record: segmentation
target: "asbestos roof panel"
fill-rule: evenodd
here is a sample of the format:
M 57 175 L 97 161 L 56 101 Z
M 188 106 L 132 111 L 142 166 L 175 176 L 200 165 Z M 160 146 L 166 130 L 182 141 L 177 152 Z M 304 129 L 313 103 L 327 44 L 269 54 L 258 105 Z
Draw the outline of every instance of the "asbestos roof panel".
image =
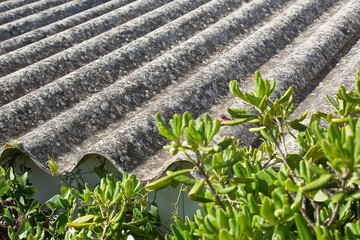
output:
M 188 110 L 195 117 L 208 112 L 214 118 L 224 113 L 227 107 L 248 107 L 230 96 L 228 89 L 228 81 L 236 79 L 244 91 L 252 89 L 255 83 L 248 78 L 259 68 L 263 76 L 277 79 L 276 95 L 293 85 L 298 95 L 299 110 L 318 109 L 326 104 L 321 97 L 325 91 L 335 91 L 339 84 L 351 85 L 356 71 L 360 66 L 360 0 L 254 0 L 250 1 L 236 0 L 76 0 L 69 1 L 51 0 L 35 1 L 29 0 L 1 1 L 0 9 L 0 142 L 16 142 L 23 151 L 44 170 L 48 171 L 46 161 L 52 155 L 63 173 L 71 171 L 87 154 L 98 154 L 105 157 L 120 171 L 132 172 L 145 181 L 159 176 L 172 163 L 182 159 L 171 157 L 161 148 L 167 142 L 157 131 L 154 116 L 158 111 L 168 120 L 176 113 L 182 113 Z M 255 138 L 244 126 L 234 128 L 224 127 L 220 134 L 234 135 L 249 145 Z M 3 159 L 12 152 L 2 149 Z

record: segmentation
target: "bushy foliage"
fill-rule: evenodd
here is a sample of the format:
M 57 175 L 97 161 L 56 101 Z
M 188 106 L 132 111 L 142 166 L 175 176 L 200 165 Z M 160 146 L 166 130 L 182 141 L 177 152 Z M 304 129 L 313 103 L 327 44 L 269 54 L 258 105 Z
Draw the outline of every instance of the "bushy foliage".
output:
M 293 91 L 292 86 L 278 98 L 272 99 L 271 95 L 275 88 L 275 83 L 261 77 L 258 71 L 255 75 L 256 87 L 252 92 L 242 93 L 236 81 L 230 82 L 230 91 L 236 97 L 252 105 L 252 109 L 227 109 L 229 114 L 236 120 L 227 121 L 224 125 L 237 125 L 245 122 L 256 125 L 249 130 L 259 133 L 263 140 L 261 146 L 255 149 L 251 147 L 240 147 L 233 137 L 225 137 L 215 144 L 211 141 L 219 130 L 221 125 L 218 119 L 214 121 L 207 115 L 195 119 L 187 112 L 181 116 L 177 114 L 170 121 L 168 126 L 159 114 L 156 117 L 160 134 L 172 141 L 167 147 L 173 155 L 182 152 L 195 166 L 195 170 L 203 177 L 194 181 L 183 174 L 193 169 L 174 172 L 168 172 L 166 177 L 146 185 L 147 191 L 155 191 L 176 182 L 192 186 L 188 195 L 190 199 L 200 202 L 205 212 L 197 211 L 192 221 L 188 217 L 183 221 L 176 219 L 176 225 L 172 226 L 172 236 L 166 236 L 166 239 L 295 239 L 360 239 L 360 232 L 359 179 L 360 147 L 360 122 L 357 117 L 360 107 L 360 70 L 356 77 L 354 91 L 347 90 L 341 85 L 338 91 L 335 104 L 327 95 L 327 99 L 334 108 L 334 112 L 330 113 L 317 112 L 312 114 L 309 125 L 301 123 L 306 119 L 307 112 L 290 122 L 289 117 L 295 108 L 293 101 Z M 298 143 L 301 150 L 294 153 L 288 153 L 285 140 L 286 135 L 292 136 Z M 270 164 L 281 161 L 278 165 Z
M 5 171 L 0 167 L 0 200 L 1 207 L 0 224 L 2 228 L 2 238 L 7 239 L 102 239 L 127 239 L 128 235 L 140 239 L 154 239 L 158 234 L 155 227 L 160 225 L 157 207 L 153 204 L 147 204 L 147 196 L 140 181 L 137 181 L 135 175 L 123 174 L 121 181 L 117 181 L 113 174 L 109 174 L 100 180 L 100 184 L 93 189 L 86 183 L 79 190 L 69 184 L 61 187 L 61 195 L 56 195 L 43 204 L 33 198 L 37 189 L 29 185 L 28 172 L 21 174 L 14 174 L 12 167 Z M 57 165 L 50 159 L 49 164 L 53 174 L 57 174 Z
M 11 167 L 6 170 L 0 167 L 0 227 L 2 238 L 19 239 L 126 239 L 130 236 L 136 239 L 163 239 L 156 229 L 160 222 L 156 205 L 147 203 L 147 192 L 156 191 L 169 186 L 183 185 L 183 189 L 188 189 L 188 199 L 199 202 L 201 207 L 193 216 L 186 216 L 184 220 L 174 216 L 175 224 L 171 226 L 171 235 L 166 235 L 165 240 L 218 239 L 224 240 L 237 239 L 315 239 L 319 240 L 360 239 L 360 190 L 360 121 L 358 116 L 360 109 L 360 70 L 356 76 L 354 90 L 347 90 L 341 85 L 334 101 L 326 96 L 327 101 L 333 106 L 334 111 L 330 113 L 316 112 L 311 115 L 309 124 L 305 124 L 306 113 L 293 120 L 288 120 L 295 108 L 293 101 L 293 91 L 291 87 L 277 98 L 271 96 L 275 89 L 275 83 L 261 77 L 258 71 L 255 75 L 255 91 L 242 93 L 236 81 L 229 82 L 230 91 L 234 96 L 251 105 L 250 109 L 227 109 L 233 120 L 221 123 L 218 119 L 212 120 L 209 115 L 195 119 L 187 111 L 181 116 L 177 114 L 167 124 L 158 113 L 156 117 L 159 133 L 171 141 L 166 147 L 172 155 L 183 154 L 194 164 L 194 168 L 166 172 L 166 176 L 147 184 L 144 188 L 134 175 L 123 174 L 120 181 L 114 175 L 102 173 L 99 168 L 93 169 L 101 178 L 100 183 L 92 189 L 88 184 L 73 184 L 77 176 L 62 179 L 66 186 L 61 187 L 61 195 L 56 195 L 42 205 L 34 198 L 35 188 L 28 182 L 28 173 L 16 174 Z M 239 140 L 226 136 L 216 143 L 214 137 L 223 125 L 234 126 L 244 123 L 254 124 L 249 131 L 258 133 L 263 142 L 256 148 L 250 146 L 242 147 Z M 298 150 L 289 153 L 286 144 L 288 136 L 298 143 Z M 58 175 L 58 168 L 53 160 L 49 160 L 50 172 Z M 188 172 L 197 172 L 202 177 L 195 179 L 189 176 Z

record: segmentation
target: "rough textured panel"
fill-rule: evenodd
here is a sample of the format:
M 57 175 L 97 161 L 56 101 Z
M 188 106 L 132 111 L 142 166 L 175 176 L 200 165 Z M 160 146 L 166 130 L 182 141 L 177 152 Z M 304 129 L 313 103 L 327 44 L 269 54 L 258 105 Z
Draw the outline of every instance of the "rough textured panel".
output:
M 360 68 L 359 43 L 355 44 L 360 35 L 360 2 L 356 0 L 257 0 L 249 1 L 231 0 L 163 1 L 139 0 L 94 19 L 79 20 L 85 22 L 73 27 L 48 37 L 46 31 L 52 32 L 56 24 L 65 23 L 65 19 L 48 26 L 42 35 L 39 28 L 27 36 L 34 36 L 33 43 L 20 49 L 14 49 L 9 40 L 4 42 L 4 53 L 0 58 L 2 77 L 0 81 L 1 100 L 0 115 L 0 141 L 16 139 L 20 147 L 42 168 L 47 171 L 46 162 L 49 155 L 54 156 L 62 172 L 71 171 L 85 155 L 94 153 L 104 156 L 121 171 L 133 172 L 145 180 L 159 176 L 171 163 L 184 159 L 180 157 L 172 158 L 161 148 L 165 141 L 156 131 L 154 114 L 160 111 L 167 120 L 175 113 L 181 113 L 189 109 L 194 117 L 209 112 L 214 118 L 224 111 L 226 106 L 239 107 L 249 107 L 232 100 L 227 88 L 229 80 L 237 79 L 244 90 L 253 88 L 253 83 L 246 78 L 259 68 L 264 70 L 263 75 L 277 79 L 278 86 L 275 95 L 292 85 L 300 91 L 310 84 L 322 84 L 322 80 L 337 86 L 335 79 L 345 72 Z M 248 145 L 257 137 L 248 133 L 246 125 L 235 129 L 225 128 L 220 132 L 245 139 Z M 336 65 L 336 61 L 344 62 L 345 70 Z M 68 18 L 84 19 L 82 13 Z M 3 159 L 13 152 L 3 151 Z M 20 37 L 14 38 L 22 47 Z M 106 4 L 101 4 L 93 9 L 101 8 Z M 11 52 L 5 54 L 7 46 Z
M 110 29 L 138 16 L 156 8 L 167 2 L 172 1 L 170 0 L 166 1 L 162 0 L 153 1 L 149 0 L 145 0 L 141 1 L 137 1 L 124 7 L 87 22 L 63 32 L 59 35 L 54 36 L 55 39 L 51 38 L 46 40 L 53 42 L 54 48 L 56 45 L 69 47 L 70 46 L 92 37 Z M 19 35 L 31 30 L 27 26 L 22 23 L 22 19 L 0 26 L 0 40 L 2 41 Z
M 47 0 L 45 1 L 41 1 L 37 2 L 21 7 L 5 12 L 0 14 L 0 24 L 2 24 L 22 18 L 50 8 L 59 5 L 60 5 L 73 0 Z M 3 37 L 0 38 L 1 39 L 3 39 Z M 7 3 L 3 3 L 6 4 L 7 6 Z
M 48 71 L 41 75 L 37 72 L 36 74 L 32 74 L 33 81 L 28 83 L 32 88 L 37 85 L 44 85 L 41 83 L 48 80 L 49 76 L 54 79 L 82 66 L 89 62 L 96 60 L 98 57 L 104 55 L 141 36 L 181 16 L 187 12 L 192 10 L 205 2 L 204 0 L 196 1 L 178 1 L 172 2 L 162 7 L 142 16 L 110 30 L 100 35 L 66 50 L 52 57 L 47 58 L 57 52 L 61 51 L 64 46 L 57 48 L 53 47 L 53 42 L 40 42 L 40 44 L 33 44 L 29 46 L 0 57 L 0 64 L 4 66 L 2 70 L 4 75 L 17 70 L 30 64 L 40 60 L 46 58 L 46 61 L 41 62 L 35 66 L 31 66 L 31 69 L 50 69 L 54 66 L 59 67 L 52 74 Z M 15 79 L 20 79 L 24 77 L 20 76 Z M 52 64 L 45 67 L 44 64 Z M 28 70 L 27 76 L 30 75 Z M 17 85 L 15 82 L 11 84 Z M 13 76 L 7 76 L 13 78 Z
M 2 12 L 25 5 L 31 3 L 32 3 L 40 0 L 16 0 L 4 2 L 7 0 L 2 0 L 0 4 L 0 12 Z
M 194 31 L 202 29 L 207 22 L 211 22 L 208 18 L 216 19 L 216 11 L 220 17 L 221 9 L 225 9 L 228 7 L 225 0 L 225 8 L 221 8 L 219 4 L 209 4 L 200 9 L 185 15 L 179 19 L 166 25 L 155 31 L 88 65 L 48 85 L 12 102 L 3 108 L 4 110 L 0 115 L 5 116 L 1 119 L 6 119 L 3 123 L 6 129 L 12 128 L 11 134 L 17 135 L 16 128 L 21 131 L 30 127 L 38 124 L 39 121 L 43 121 L 80 100 L 85 98 L 92 93 L 96 92 L 115 81 L 121 76 L 127 75 L 127 72 L 137 67 L 145 60 L 154 58 L 162 51 L 168 49 L 178 41 L 185 38 L 189 37 Z M 28 105 L 33 103 L 38 102 L 36 112 L 26 110 Z M 14 77 L 10 76 L 7 80 L 12 84 L 3 84 L 4 88 L 12 85 L 14 81 Z M 180 9 L 175 7 L 178 2 L 169 5 L 169 9 Z M 24 124 L 15 126 L 10 122 L 14 123 L 21 120 Z M 176 11 L 170 11 L 174 16 L 178 15 Z M 52 109 L 52 115 L 49 115 L 47 109 Z M 144 71 L 140 71 L 138 75 L 142 76 Z M 56 69 L 57 63 L 51 66 Z M 26 89 L 23 83 L 21 90 Z M 14 114 L 14 109 L 17 113 L 22 112 L 22 114 Z M 198 23 L 196 27 L 190 23 Z M 34 83 L 26 85 L 33 87 Z M 95 47 L 99 46 L 95 40 Z M 39 75 L 34 75 L 38 80 Z M 58 89 L 58 91 L 52 91 L 52 89 Z M 159 62 L 162 66 L 163 61 Z M 144 21 L 150 23 L 153 21 Z M 131 82 L 134 80 L 130 80 L 126 82 Z M 15 87 L 20 84 L 14 84 Z M 54 102 L 52 99 L 58 99 Z M 42 99 L 40 104 L 39 99 Z
M 35 29 L 29 32 L 2 42 L 0 45 L 0 55 L 7 53 L 50 36 L 55 34 L 97 17 L 114 10 L 134 1 L 136 0 L 112 0 L 112 1 L 105 3 L 69 17 L 64 19 L 40 28 Z
M 70 16 L 85 10 L 91 7 L 93 7 L 106 2 L 110 0 L 73 0 L 73 1 L 61 5 L 42 12 L 38 14 L 30 16 L 21 20 L 21 24 L 17 24 L 16 27 L 22 29 L 22 31 L 27 32 L 30 30 L 43 26 L 62 19 Z M 0 16 L 0 22 L 6 23 L 12 21 L 13 15 L 2 14 L 6 16 Z

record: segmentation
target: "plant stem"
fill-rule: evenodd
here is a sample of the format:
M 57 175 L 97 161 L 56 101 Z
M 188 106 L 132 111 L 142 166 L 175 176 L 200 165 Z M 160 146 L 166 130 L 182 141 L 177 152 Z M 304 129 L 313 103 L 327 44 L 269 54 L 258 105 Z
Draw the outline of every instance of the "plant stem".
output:
M 284 134 L 283 130 L 283 126 L 281 122 L 280 122 L 278 118 L 275 118 L 276 121 L 279 127 L 280 133 L 280 135 L 282 136 L 283 142 L 282 140 L 283 144 L 285 153 L 286 158 L 287 156 L 287 150 L 285 142 L 283 138 Z M 285 122 L 285 119 L 284 120 Z
M 357 212 L 356 210 L 357 214 L 357 219 L 359 219 L 360 217 L 360 207 L 359 200 L 356 200 L 356 208 Z M 355 190 L 358 191 L 359 189 L 358 185 L 355 184 Z
M 304 209 L 302 208 L 300 208 L 300 211 L 302 215 L 308 223 L 313 229 L 315 232 L 316 230 L 316 228 L 313 222 L 312 221 L 307 215 Z
M 301 214 L 307 222 L 313 229 L 315 232 L 316 230 L 315 224 L 312 221 L 307 215 L 306 210 L 306 198 L 304 198 L 302 202 L 302 207 L 301 205 L 300 212 Z M 292 197 L 293 201 L 295 198 L 294 194 L 288 194 Z
M 320 225 L 320 209 L 319 204 L 318 204 L 315 202 L 311 200 L 310 199 L 312 206 L 313 206 L 315 210 L 314 214 L 314 218 L 316 222 L 317 225 Z
M 104 237 L 106 237 L 107 227 L 108 229 L 108 225 L 105 221 L 105 224 L 102 235 L 101 239 L 103 240 L 107 239 Z
M 212 185 L 209 179 L 202 166 L 200 166 L 200 162 L 199 161 L 196 165 L 200 173 L 204 178 L 206 182 L 210 189 L 210 190 L 216 201 L 222 208 L 224 210 L 226 210 L 226 208 L 224 204 L 221 200 L 216 192 L 216 191 Z
M 324 223 L 327 227 L 330 227 L 335 220 L 336 217 L 339 211 L 340 207 L 342 203 L 342 201 L 337 203 L 334 210 L 332 214 Z M 342 177 L 341 185 L 341 189 L 344 191 L 346 191 L 345 187 L 346 185 L 346 180 L 349 175 L 350 174 L 343 174 L 346 175 Z
M 280 153 L 281 157 L 282 157 L 283 161 L 288 169 L 290 169 L 290 174 L 294 180 L 295 182 L 299 182 L 298 178 L 296 177 L 295 173 L 289 164 L 286 159 L 287 156 L 284 156 L 284 155 L 279 145 L 279 144 L 275 138 L 271 130 L 271 128 L 269 131 L 272 139 Z

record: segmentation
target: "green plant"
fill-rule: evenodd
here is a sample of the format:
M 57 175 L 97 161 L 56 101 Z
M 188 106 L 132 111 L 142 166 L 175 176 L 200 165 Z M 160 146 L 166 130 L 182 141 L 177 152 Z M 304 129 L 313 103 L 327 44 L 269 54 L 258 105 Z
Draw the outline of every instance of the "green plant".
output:
M 177 218 L 172 228 L 173 236 L 166 236 L 167 239 L 313 239 L 359 239 L 360 211 L 359 203 L 360 191 L 358 191 L 360 150 L 360 122 L 356 115 L 359 111 L 360 101 L 360 70 L 355 78 L 355 91 L 347 91 L 340 85 L 335 103 L 326 95 L 328 100 L 335 109 L 334 113 L 314 113 L 308 126 L 302 123 L 308 114 L 305 113 L 294 120 L 288 120 L 295 108 L 292 86 L 275 99 L 270 97 L 275 88 L 275 83 L 262 78 L 258 72 L 255 73 L 255 91 L 241 93 L 236 81 L 232 81 L 229 86 L 232 94 L 251 105 L 253 109 L 226 109 L 236 120 L 225 122 L 226 125 L 237 125 L 245 122 L 256 125 L 249 130 L 259 133 L 263 140 L 262 144 L 257 148 L 240 148 L 234 137 L 225 137 L 217 143 L 212 143 L 212 139 L 221 127 L 218 120 L 213 121 L 208 115 L 194 120 L 187 111 L 182 117 L 177 114 L 169 122 L 169 127 L 158 113 L 156 116 L 159 132 L 171 141 L 170 145 L 164 146 L 174 155 L 182 151 L 195 166 L 194 171 L 198 171 L 203 178 L 196 180 L 185 176 L 191 169 L 174 172 L 167 172 L 167 176 L 144 186 L 149 191 L 155 191 L 170 185 L 181 183 L 192 186 L 188 196 L 191 200 L 200 201 L 206 216 L 197 211 L 192 222 L 188 217 L 184 222 Z M 290 135 L 299 143 L 301 150 L 295 153 L 289 153 L 286 147 L 285 135 Z M 327 128 L 320 127 L 319 122 L 324 122 Z
M 160 226 L 158 211 L 155 203 L 147 204 L 147 195 L 140 181 L 137 181 L 135 175 L 123 173 L 121 182 L 117 180 L 113 174 L 108 174 L 100 180 L 100 184 L 93 189 L 86 183 L 81 184 L 82 179 L 80 174 L 61 178 L 65 186 L 61 186 L 61 195 L 55 195 L 43 204 L 34 198 L 34 193 L 38 190 L 30 185 L 27 172 L 21 174 L 15 173 L 10 166 L 6 171 L 0 167 L 0 215 L 1 239 L 119 239 L 126 239 L 130 235 L 137 239 L 154 239 L 159 235 L 155 227 Z M 58 175 L 58 167 L 52 159 L 48 161 L 52 173 Z M 98 168 L 97 174 L 102 173 Z
M 151 205 L 149 211 L 146 210 L 146 196 L 140 181 L 137 181 L 134 174 L 129 175 L 124 172 L 122 181 L 116 181 L 114 175 L 111 174 L 101 179 L 101 183 L 93 189 L 89 187 L 85 182 L 85 188 L 82 193 L 77 195 L 80 206 L 78 210 L 77 218 L 68 222 L 67 225 L 76 231 L 72 234 L 67 235 L 67 239 L 126 239 L 130 235 L 139 239 L 153 239 L 158 235 L 155 228 L 159 223 L 158 211 L 156 205 Z
M 63 234 L 65 230 L 67 220 L 67 216 L 61 208 L 59 201 L 65 202 L 67 199 L 60 200 L 60 198 L 55 196 L 44 204 L 41 205 L 38 200 L 34 199 L 34 195 L 38 190 L 29 183 L 27 171 L 21 174 L 14 173 L 12 166 L 6 170 L 0 167 L 0 201 L 1 209 L 0 216 L 1 234 L 3 238 L 18 239 L 41 239 L 60 238 Z

